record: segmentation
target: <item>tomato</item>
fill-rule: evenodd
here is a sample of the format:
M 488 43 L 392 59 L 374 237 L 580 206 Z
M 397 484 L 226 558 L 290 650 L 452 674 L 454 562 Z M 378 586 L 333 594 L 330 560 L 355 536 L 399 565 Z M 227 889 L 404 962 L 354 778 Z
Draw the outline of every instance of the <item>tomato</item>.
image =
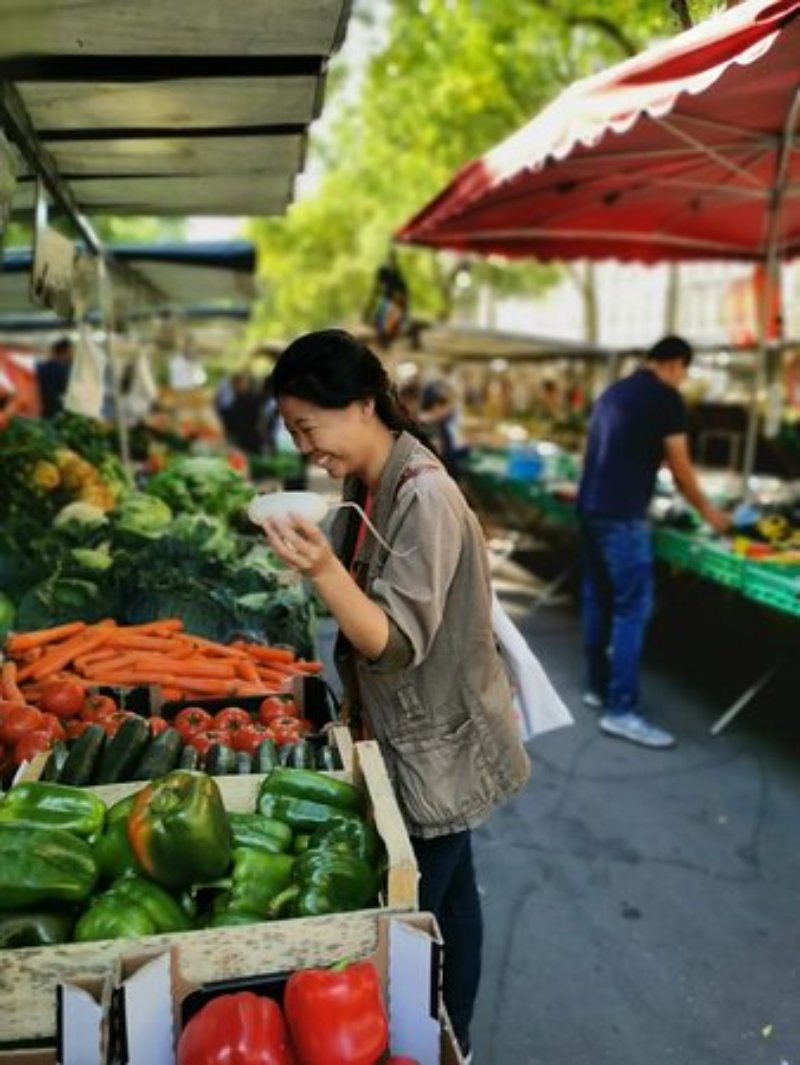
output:
M 99 722 L 106 733 L 106 736 L 110 739 L 114 737 L 119 729 L 127 720 L 140 716 L 128 711 L 118 711 L 106 717 Z
M 217 743 L 226 743 L 229 738 L 227 734 L 218 730 L 211 729 L 205 732 L 196 733 L 186 736 L 186 742 L 193 747 L 203 756 L 207 753 L 210 747 Z
M 254 723 L 237 728 L 228 734 L 228 740 L 235 751 L 244 751 L 253 755 L 261 742 L 268 737 L 268 730 L 260 724 Z
M 294 701 L 290 699 L 283 699 L 271 696 L 264 699 L 259 708 L 258 717 L 262 724 L 269 725 L 274 718 L 283 717 L 300 717 L 299 709 Z
M 73 718 L 67 721 L 64 726 L 65 735 L 67 739 L 74 739 L 78 737 L 95 722 Z
M 165 718 L 155 716 L 149 718 L 147 722 L 150 732 L 151 737 L 156 737 L 168 728 L 168 723 Z
M 212 715 L 204 709 L 196 706 L 188 706 L 179 711 L 171 723 L 177 729 L 186 741 L 192 736 L 206 731 L 212 727 L 213 721 Z
M 298 720 L 287 717 L 275 718 L 266 728 L 267 733 L 269 738 L 273 739 L 278 746 L 282 746 L 288 743 L 295 743 L 299 742 L 301 735 Z
M 229 706 L 220 710 L 214 715 L 213 724 L 215 729 L 217 729 L 230 732 L 242 727 L 251 725 L 252 721 L 251 715 L 245 710 L 239 707 Z
M 41 710 L 65 719 L 75 716 L 80 712 L 84 704 L 85 697 L 83 687 L 75 681 L 69 680 L 53 680 L 46 683 L 43 688 L 38 702 Z
M 53 714 L 46 713 L 42 715 L 43 717 L 43 723 L 41 727 L 41 731 L 46 731 L 51 737 L 53 741 L 59 740 L 63 741 L 66 737 L 65 726 L 66 722 L 64 724 Z
M 88 722 L 100 722 L 100 723 L 118 710 L 117 704 L 111 697 L 100 694 L 90 694 L 85 699 L 80 714 L 82 720 Z
M 11 704 L 15 707 L 13 711 L 5 712 L 0 723 L 0 741 L 9 746 L 14 746 L 27 733 L 41 728 L 44 718 L 40 711 L 34 707 L 23 704 Z
M 37 729 L 27 733 L 19 739 L 14 748 L 13 761 L 18 765 L 25 761 L 30 762 L 37 755 L 48 751 L 52 745 L 53 739 L 47 731 Z

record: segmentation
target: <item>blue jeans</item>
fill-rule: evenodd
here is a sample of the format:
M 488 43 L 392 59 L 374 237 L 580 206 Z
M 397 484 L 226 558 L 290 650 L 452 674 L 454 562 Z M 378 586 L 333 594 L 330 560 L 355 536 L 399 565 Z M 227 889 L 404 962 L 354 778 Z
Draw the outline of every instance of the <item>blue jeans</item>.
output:
M 620 714 L 638 710 L 639 702 L 639 667 L 646 626 L 652 612 L 653 596 L 653 558 L 650 528 L 646 521 L 606 519 L 584 515 L 581 520 L 584 560 L 582 599 L 583 631 L 588 667 L 588 687 L 603 699 L 607 713 Z
M 466 830 L 429 839 L 411 838 L 420 873 L 419 890 L 419 910 L 434 913 L 440 927 L 444 944 L 443 998 L 458 1041 L 465 1053 L 469 1046 L 469 1030 L 480 979 L 483 930 L 481 909 L 472 859 L 471 832 Z

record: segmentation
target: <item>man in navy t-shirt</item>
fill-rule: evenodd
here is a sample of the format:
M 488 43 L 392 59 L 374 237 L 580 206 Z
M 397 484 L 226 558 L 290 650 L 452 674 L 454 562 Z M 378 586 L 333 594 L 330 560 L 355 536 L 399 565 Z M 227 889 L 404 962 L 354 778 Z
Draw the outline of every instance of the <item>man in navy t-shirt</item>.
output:
M 671 734 L 645 720 L 639 712 L 639 665 L 646 626 L 651 613 L 653 576 L 652 547 L 647 515 L 660 465 L 666 460 L 681 493 L 718 533 L 729 527 L 729 519 L 710 505 L 701 490 L 690 459 L 686 431 L 687 415 L 679 389 L 693 355 L 689 344 L 681 338 L 672 336 L 660 340 L 647 354 L 644 367 L 608 388 L 598 400 L 591 418 L 578 500 L 584 551 L 583 624 L 588 666 L 587 704 L 605 708 L 598 725 L 606 733 L 651 747 L 670 747 L 676 742 Z

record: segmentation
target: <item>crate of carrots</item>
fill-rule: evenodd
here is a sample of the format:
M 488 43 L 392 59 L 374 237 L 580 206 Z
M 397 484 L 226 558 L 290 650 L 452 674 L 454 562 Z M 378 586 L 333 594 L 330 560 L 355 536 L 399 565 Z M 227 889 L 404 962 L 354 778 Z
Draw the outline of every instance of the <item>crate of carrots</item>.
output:
M 5 643 L 1 677 L 0 737 L 3 778 L 7 780 L 21 762 L 32 763 L 31 773 L 61 782 L 83 785 L 151 778 L 176 767 L 201 768 L 219 775 L 265 771 L 274 763 L 328 769 L 341 768 L 328 726 L 335 718 L 319 663 L 301 660 L 289 649 L 242 642 L 225 646 L 184 632 L 180 620 L 170 619 L 137 626 L 121 626 L 107 620 L 93 625 L 77 622 L 35 632 L 12 634 Z

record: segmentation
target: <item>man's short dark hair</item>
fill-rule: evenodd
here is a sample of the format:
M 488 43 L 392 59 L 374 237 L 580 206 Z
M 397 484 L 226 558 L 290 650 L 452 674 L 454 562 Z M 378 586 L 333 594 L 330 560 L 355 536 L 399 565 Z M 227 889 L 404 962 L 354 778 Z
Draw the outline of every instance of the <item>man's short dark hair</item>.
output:
M 62 336 L 53 343 L 51 350 L 54 356 L 64 356 L 72 354 L 74 347 L 73 341 L 68 336 Z
M 657 342 L 647 353 L 645 357 L 646 361 L 661 363 L 679 360 L 686 366 L 690 365 L 693 357 L 693 349 L 687 341 L 677 335 L 668 335 Z

